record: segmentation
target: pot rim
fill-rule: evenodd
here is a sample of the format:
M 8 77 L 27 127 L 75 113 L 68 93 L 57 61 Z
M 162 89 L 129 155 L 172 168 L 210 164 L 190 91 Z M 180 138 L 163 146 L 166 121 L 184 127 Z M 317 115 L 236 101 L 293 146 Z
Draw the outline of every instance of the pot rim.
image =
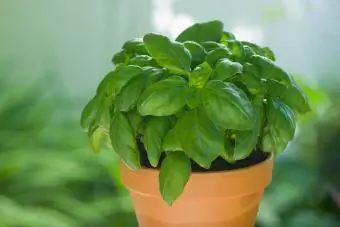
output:
M 222 197 L 237 197 L 263 191 L 268 186 L 272 179 L 273 159 L 274 155 L 270 154 L 265 160 L 257 164 L 248 167 L 232 170 L 211 172 L 195 173 L 196 172 L 191 173 L 189 180 L 181 197 L 183 200 L 195 198 Z M 121 170 L 121 177 L 124 184 L 130 191 L 147 196 L 161 198 L 159 191 L 159 169 L 148 169 L 146 168 L 137 170 L 132 170 L 123 163 L 120 166 Z
M 224 173 L 230 173 L 243 171 L 247 171 L 251 169 L 264 164 L 270 162 L 274 159 L 274 154 L 272 153 L 268 153 L 269 155 L 262 161 L 258 163 L 244 167 L 239 168 L 235 169 L 227 170 L 214 171 L 198 172 L 191 172 L 191 175 L 212 175 Z M 146 173 L 151 172 L 159 172 L 160 169 L 158 168 L 152 168 L 142 167 L 141 169 L 137 170 L 131 170 L 134 171 L 141 171 Z M 126 167 L 130 169 L 123 161 L 122 163 L 127 166 Z

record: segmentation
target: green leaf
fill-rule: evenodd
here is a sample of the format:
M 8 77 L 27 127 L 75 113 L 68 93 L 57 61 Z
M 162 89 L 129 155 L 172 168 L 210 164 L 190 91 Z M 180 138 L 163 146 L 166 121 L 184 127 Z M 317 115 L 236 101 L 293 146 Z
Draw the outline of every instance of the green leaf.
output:
M 130 110 L 127 114 L 126 112 L 126 116 L 132 128 L 133 132 L 135 136 L 136 137 L 140 132 L 142 125 L 143 121 L 143 117 L 139 114 L 136 108 L 132 110 Z
M 222 153 L 221 157 L 229 163 L 234 163 L 238 160 L 235 159 L 235 154 L 234 156 L 235 151 L 235 147 L 233 143 L 236 143 L 228 137 L 228 138 L 225 139 L 225 144 L 224 149 L 225 147 L 224 153 Z
M 186 106 L 182 106 L 184 107 L 182 108 L 173 115 L 177 118 L 178 118 L 182 117 L 186 112 Z
M 144 68 L 143 66 L 143 73 L 149 75 L 148 78 L 146 87 L 162 79 L 166 76 L 163 69 L 161 69 L 154 67 L 149 66 L 145 66 Z
M 255 149 L 258 142 L 262 127 L 264 115 L 264 108 L 263 103 L 261 98 L 256 98 L 252 103 L 252 105 L 254 109 L 254 126 L 252 130 L 248 131 L 238 131 L 235 133 L 236 137 L 236 140 L 235 147 L 232 159 L 235 160 L 240 160 L 244 159 L 250 155 L 254 150 Z
M 221 42 L 229 41 L 234 40 L 236 40 L 236 38 L 232 33 L 224 31 L 222 36 L 221 38 Z
M 152 117 L 148 123 L 147 124 L 144 133 L 143 141 L 145 146 L 150 163 L 153 167 L 157 167 L 163 150 L 162 147 L 163 140 L 166 134 L 169 130 L 171 125 L 168 117 Z
M 148 78 L 146 74 L 141 73 L 141 74 L 131 79 L 116 98 L 116 107 L 117 107 L 119 111 L 128 111 L 135 107 L 139 97 L 146 85 L 146 82 Z
M 249 59 L 250 63 L 251 63 L 261 68 L 261 76 L 262 78 L 275 80 L 286 85 L 290 86 L 291 84 L 291 76 L 285 71 L 271 60 L 265 57 L 259 55 L 255 55 Z
M 83 130 L 87 132 L 91 131 L 94 127 L 100 126 L 106 129 L 110 128 L 109 127 L 111 117 L 110 116 L 110 112 L 113 107 L 111 100 L 108 98 L 96 96 L 95 97 L 90 100 L 90 101 L 84 108 L 81 115 L 81 126 Z
M 239 41 L 229 41 L 228 44 L 228 48 L 231 50 L 232 54 L 232 59 L 239 62 L 243 62 L 245 60 L 246 56 L 246 54 L 243 46 L 241 42 Z
M 295 84 L 295 85 L 288 87 L 288 90 L 285 95 L 281 97 L 281 100 L 290 107 L 295 110 L 301 114 L 304 114 L 310 112 L 311 110 L 308 99 L 307 95 L 305 94 L 299 86 Z
M 201 43 L 207 41 L 212 41 L 219 42 L 221 39 L 223 32 L 223 23 L 219 21 L 215 20 L 203 23 L 196 23 L 193 25 L 184 30 L 176 39 L 176 41 L 182 42 L 189 41 L 194 41 L 198 43 Z
M 258 67 L 252 64 L 247 62 L 247 64 L 246 62 L 243 66 L 243 71 L 246 73 L 251 74 L 259 78 L 260 80 L 261 78 L 261 73 Z
M 148 34 L 144 36 L 144 42 L 148 51 L 152 57 L 156 60 L 159 65 L 167 68 L 171 71 L 176 74 L 186 74 L 190 71 L 191 59 L 191 55 L 189 51 L 185 47 L 183 44 L 176 42 L 172 42 L 165 36 L 154 34 Z
M 248 61 L 253 55 L 257 55 L 256 54 L 251 48 L 247 46 L 243 46 L 245 54 L 245 60 Z
M 263 141 L 262 140 L 263 151 L 268 152 L 279 153 L 285 150 L 289 142 L 293 139 L 295 132 L 296 126 L 295 121 L 295 117 L 293 112 L 288 106 L 281 102 L 277 100 L 269 100 L 266 108 L 267 122 L 264 130 Z
M 185 104 L 185 99 L 188 88 L 187 81 L 179 76 L 172 76 L 156 83 L 151 85 L 145 89 L 140 98 L 137 105 L 139 111 L 142 116 L 148 115 L 159 116 L 168 116 L 174 114 L 180 110 Z
M 100 100 L 99 108 L 100 116 L 98 116 L 99 121 L 98 124 L 104 129 L 108 131 L 110 126 L 110 122 L 112 117 L 114 114 L 113 110 L 115 109 L 114 105 L 111 98 L 109 97 L 102 97 Z
M 193 41 L 187 41 L 183 43 L 184 45 L 189 51 L 192 57 L 192 63 L 197 64 L 199 64 L 203 62 L 206 56 L 206 53 L 203 47 L 199 44 Z
M 112 146 L 115 152 L 119 155 L 123 162 L 127 164 L 131 168 L 135 170 L 141 168 L 139 152 L 136 144 L 134 131 L 128 119 L 125 114 L 121 112 L 117 112 L 112 120 L 110 128 L 110 137 Z
M 148 51 L 147 51 L 144 43 L 142 38 L 135 38 L 133 39 L 128 41 L 124 43 L 123 48 L 124 49 L 126 53 L 133 55 L 135 54 L 142 55 L 149 55 Z
M 222 44 L 215 42 L 211 41 L 208 41 L 204 42 L 201 44 L 205 50 L 207 52 L 208 52 L 218 49 L 224 48 L 226 47 Z
M 236 62 L 234 62 L 226 58 L 223 58 L 217 62 L 215 70 L 213 79 L 216 80 L 222 80 L 222 81 L 233 78 L 234 77 L 239 74 L 242 74 L 243 68 L 243 67 L 240 63 Z
M 248 47 L 257 55 L 259 55 L 267 58 L 273 61 L 275 61 L 275 56 L 271 49 L 269 47 L 265 47 L 263 48 L 256 44 L 249 42 L 245 41 L 241 41 L 244 47 Z
M 106 137 L 107 137 L 104 132 L 101 128 L 100 126 L 96 126 L 88 132 L 88 135 L 90 139 L 90 144 L 92 149 L 95 153 L 99 153 L 102 146 L 106 141 Z
M 260 72 L 258 68 L 250 63 L 246 62 L 243 66 L 243 74 L 238 78 L 238 82 L 239 81 L 245 85 L 250 93 L 254 95 L 260 95 L 261 93 L 261 97 L 267 93 L 266 84 L 266 79 L 261 79 L 260 74 Z
M 252 129 L 253 125 L 253 109 L 249 100 L 244 92 L 233 84 L 231 83 L 214 80 L 208 82 L 206 86 L 207 92 L 207 102 L 204 107 L 205 111 L 211 120 L 213 122 L 218 126 L 224 129 L 247 130 Z
M 179 140 L 176 134 L 174 129 L 170 129 L 165 136 L 163 141 L 163 145 L 162 147 L 164 151 L 183 151 L 183 149 L 180 144 Z
M 99 100 L 97 96 L 95 96 L 87 103 L 83 110 L 81 114 L 81 118 L 80 123 L 81 126 L 84 131 L 89 131 L 89 127 L 95 122 L 98 121 L 99 115 L 100 117 L 99 108 Z
M 217 61 L 224 58 L 228 58 L 231 54 L 231 52 L 226 48 L 219 48 L 209 52 L 206 57 L 206 62 L 208 62 L 211 67 L 214 67 Z
M 187 92 L 186 103 L 189 107 L 189 108 L 193 109 L 198 107 L 204 104 L 205 102 L 206 94 L 206 90 L 201 88 L 189 88 L 189 91 Z
M 277 60 L 276 59 L 274 52 L 268 47 L 264 47 L 263 49 L 265 57 L 266 57 L 272 60 L 273 61 Z
M 118 66 L 115 70 L 106 75 L 99 85 L 97 89 L 97 94 L 105 94 L 109 96 L 113 96 L 113 98 L 120 93 L 121 89 L 126 85 L 128 81 L 139 74 L 143 71 L 141 67 L 137 66 L 129 65 L 128 66 L 122 65 L 123 66 Z
M 158 65 L 155 60 L 151 57 L 147 55 L 139 55 L 135 57 L 134 57 L 129 61 L 129 65 L 136 65 L 141 67 L 148 66 L 154 67 L 158 67 Z
M 208 118 L 204 113 L 205 112 L 195 109 L 193 109 L 185 114 L 185 115 L 178 120 L 174 128 L 175 132 L 180 143 L 180 147 L 182 147 L 185 153 L 191 158 L 198 164 L 203 167 L 207 169 L 209 168 L 213 160 L 214 160 L 223 152 L 224 148 L 224 141 L 223 134 Z
M 240 80 L 236 79 L 232 81 L 233 84 L 241 90 L 243 91 L 246 96 L 244 96 L 250 100 L 251 100 L 255 97 L 252 94 L 244 84 L 245 83 L 240 82 Z
M 207 62 L 203 62 L 203 63 L 199 65 L 190 73 L 189 80 L 189 86 L 192 87 L 200 88 L 204 87 L 204 86 L 209 79 L 212 69 L 208 63 Z
M 127 63 L 129 61 L 130 57 L 130 56 L 123 50 L 119 52 L 114 55 L 112 59 L 112 62 L 116 65 L 123 63 Z
M 135 107 L 138 100 L 141 94 L 147 85 L 149 85 L 155 82 L 160 79 L 159 71 L 155 71 L 151 68 L 145 70 L 138 75 L 131 79 L 125 86 L 116 98 L 116 105 L 119 111 L 128 111 Z
M 244 46 L 248 46 L 254 53 L 258 55 L 265 56 L 265 50 L 264 52 L 263 48 L 256 44 L 246 41 L 241 41 L 242 45 Z
M 172 205 L 174 201 L 178 199 L 183 192 L 186 185 L 190 177 L 191 170 L 191 166 L 190 159 L 182 152 L 172 152 L 167 155 L 162 164 L 159 175 L 159 182 L 160 192 L 164 200 L 170 205 Z
M 254 95 L 263 94 L 265 93 L 265 90 L 263 85 L 261 82 L 261 80 L 252 74 L 247 73 L 243 73 L 239 79 L 239 81 L 245 85 L 250 93 Z
M 307 112 L 311 111 L 311 109 L 309 105 L 308 99 L 306 95 L 298 85 L 292 79 L 292 86 L 288 86 L 278 85 L 274 91 L 272 91 L 282 102 L 289 106 L 292 110 L 296 111 L 301 114 L 309 113 Z

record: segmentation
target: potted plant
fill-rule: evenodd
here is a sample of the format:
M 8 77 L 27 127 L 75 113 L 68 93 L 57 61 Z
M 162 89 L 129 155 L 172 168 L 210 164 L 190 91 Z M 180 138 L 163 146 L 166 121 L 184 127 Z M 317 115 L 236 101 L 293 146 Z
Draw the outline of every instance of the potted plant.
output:
M 84 130 L 88 132 L 93 149 L 98 152 L 103 143 L 108 145 L 120 156 L 122 180 L 130 191 L 139 223 L 143 227 L 225 227 L 253 227 L 264 188 L 270 183 L 273 163 L 273 156 L 283 151 L 294 136 L 296 126 L 295 121 L 297 115 L 307 113 L 310 109 L 306 98 L 289 73 L 276 64 L 273 52 L 267 47 L 261 47 L 253 43 L 237 40 L 233 34 L 224 31 L 223 24 L 215 20 L 203 23 L 197 23 L 183 31 L 174 42 L 165 36 L 157 34 L 147 34 L 142 38 L 130 40 L 123 45 L 122 50 L 113 57 L 114 69 L 105 76 L 99 85 L 95 95 L 85 107 L 82 113 L 81 124 Z

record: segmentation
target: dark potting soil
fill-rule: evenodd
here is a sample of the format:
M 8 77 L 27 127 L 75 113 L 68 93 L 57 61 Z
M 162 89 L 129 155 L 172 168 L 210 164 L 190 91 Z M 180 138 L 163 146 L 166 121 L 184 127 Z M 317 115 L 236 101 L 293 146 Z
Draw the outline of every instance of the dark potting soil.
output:
M 233 170 L 248 167 L 262 162 L 268 158 L 269 154 L 261 151 L 255 150 L 246 159 L 238 161 L 234 163 L 230 163 L 226 162 L 223 158 L 220 157 L 215 160 L 212 164 L 210 168 L 211 169 L 204 169 L 204 168 L 200 166 L 192 160 L 191 159 L 191 164 L 192 172 L 203 172 L 222 171 Z M 138 141 L 138 146 L 140 153 L 141 165 L 147 168 L 156 169 L 152 167 L 147 157 L 147 154 L 143 143 L 139 140 Z M 159 166 L 157 168 L 160 168 L 160 165 L 165 157 L 164 153 L 161 157 Z

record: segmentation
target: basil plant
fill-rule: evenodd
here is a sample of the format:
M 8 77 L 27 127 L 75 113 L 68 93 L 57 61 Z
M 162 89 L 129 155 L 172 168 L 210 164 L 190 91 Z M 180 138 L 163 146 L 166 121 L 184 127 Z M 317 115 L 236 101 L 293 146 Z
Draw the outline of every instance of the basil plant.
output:
M 170 205 L 181 195 L 190 176 L 191 160 L 207 170 L 214 160 L 221 157 L 230 163 L 247 158 L 256 149 L 265 152 L 281 153 L 294 136 L 297 115 L 306 113 L 310 110 L 307 99 L 289 73 L 276 64 L 273 52 L 267 47 L 261 47 L 253 43 L 237 40 L 233 34 L 225 31 L 220 21 L 211 21 L 203 23 L 197 23 L 183 31 L 174 41 L 165 36 L 151 33 L 139 38 L 127 41 L 123 46 L 121 51 L 115 54 L 112 60 L 115 66 L 102 80 L 97 88 L 95 95 L 84 108 L 81 118 L 81 126 L 88 134 L 93 149 L 98 152 L 104 143 L 113 149 L 127 166 L 135 170 L 142 168 L 140 158 L 139 143 L 144 145 L 150 165 L 160 168 L 159 181 L 161 195 Z

